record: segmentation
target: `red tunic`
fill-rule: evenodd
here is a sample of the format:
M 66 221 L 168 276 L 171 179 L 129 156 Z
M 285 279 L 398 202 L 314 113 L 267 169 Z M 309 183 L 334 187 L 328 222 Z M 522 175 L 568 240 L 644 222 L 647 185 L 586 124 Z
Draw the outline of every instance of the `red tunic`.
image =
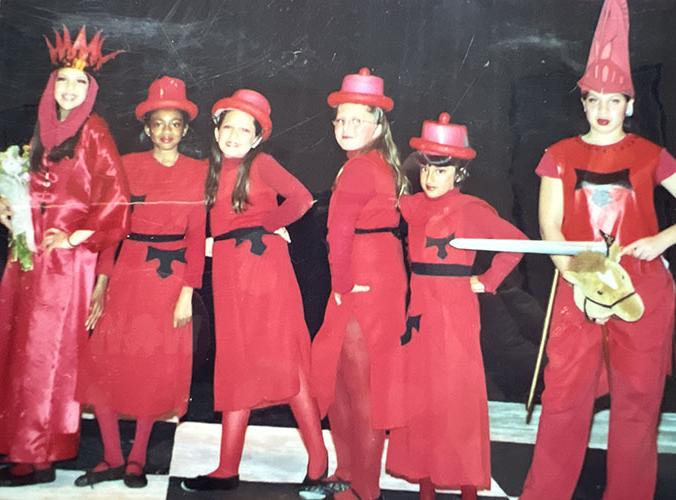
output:
M 213 281 L 216 339 L 214 394 L 215 409 L 219 411 L 246 409 L 287 400 L 299 392 L 299 370 L 309 371 L 310 336 L 304 318 L 302 300 L 288 251 L 288 245 L 279 235 L 265 233 L 259 239 L 233 238 L 215 241 L 213 249 Z M 233 210 L 231 199 L 240 159 L 225 159 L 223 163 L 216 201 L 211 211 L 211 232 L 215 237 L 241 228 L 262 227 L 268 233 L 292 223 L 302 216 L 312 205 L 312 196 L 302 184 L 269 155 L 260 152 L 251 166 L 247 210 L 238 214 Z M 284 202 L 279 206 L 277 196 L 284 196 Z
M 621 260 L 645 306 L 645 314 L 633 324 L 612 317 L 605 326 L 607 337 L 598 325 L 587 321 L 574 304 L 572 288 L 564 279 L 559 281 L 553 308 L 547 351 L 548 363 L 545 369 L 545 390 L 542 396 L 542 410 L 533 460 L 521 498 L 527 500 L 571 498 L 578 480 L 588 440 L 589 425 L 595 397 L 611 391 L 611 406 L 608 445 L 608 473 L 604 498 L 653 498 L 657 473 L 657 427 L 665 377 L 670 370 L 674 314 L 674 284 L 661 259 L 641 261 L 626 255 Z M 562 231 L 566 239 L 601 239 L 599 229 L 617 237 L 620 245 L 627 245 L 639 238 L 655 235 L 658 230 L 653 204 L 653 192 L 656 185 L 676 173 L 676 161 L 662 148 L 636 135 L 630 134 L 616 144 L 605 146 L 588 145 L 578 137 L 563 140 L 550 147 L 543 157 L 536 171 L 541 176 L 560 178 L 563 184 L 563 218 Z
M 172 324 L 175 305 L 182 287 L 200 288 L 204 261 L 205 229 L 204 183 L 206 172 L 204 162 L 181 155 L 171 168 L 157 162 L 150 151 L 123 156 L 123 163 L 132 196 L 130 233 L 157 235 L 186 235 L 181 241 L 163 242 L 124 241 L 117 262 L 112 267 L 113 247 L 101 255 L 97 272 L 110 276 L 104 313 L 81 355 L 77 396 L 82 403 L 109 408 L 122 415 L 139 416 L 181 415 L 185 412 L 189 395 L 192 355 L 192 323 L 176 330 Z
M 393 421 L 399 420 L 399 415 L 393 415 L 389 404 L 391 379 L 390 374 L 396 371 L 393 358 L 405 325 L 405 296 L 407 288 L 401 241 L 390 232 L 355 234 L 355 229 L 398 228 L 399 216 L 396 206 L 395 183 L 393 171 L 376 150 L 364 155 L 351 157 L 345 164 L 337 179 L 329 206 L 328 231 L 329 257 L 333 291 L 342 293 L 342 305 L 338 307 L 332 297 L 328 302 L 323 325 L 314 340 L 312 350 L 312 391 L 318 402 L 321 414 L 325 415 L 334 398 L 337 366 L 347 325 L 356 319 L 365 337 L 369 356 L 372 421 L 375 428 L 388 429 Z M 367 293 L 348 293 L 355 284 L 370 286 Z
M 41 242 L 46 229 L 56 227 L 70 233 L 79 229 L 94 230 L 93 235 L 84 243 L 74 249 L 55 249 L 46 257 L 41 251 L 34 255 L 34 270 L 22 273 L 17 263 L 7 264 L 0 288 L 0 440 L 0 453 L 8 453 L 10 461 L 34 463 L 67 459 L 76 456 L 79 442 L 80 407 L 74 397 L 76 380 L 78 352 L 88 337 L 84 326 L 94 279 L 97 252 L 120 239 L 124 233 L 128 193 L 118 152 L 104 120 L 93 113 L 85 122 L 72 159 L 66 158 L 57 163 L 45 160 L 43 166 L 50 171 L 50 184 L 39 174 L 32 174 L 30 188 L 36 241 Z
M 390 430 L 387 465 L 389 472 L 414 481 L 429 477 L 436 486 L 456 487 L 473 484 L 481 489 L 490 487 L 489 426 L 485 380 L 480 343 L 480 316 L 477 295 L 471 291 L 469 280 L 476 252 L 456 249 L 448 244 L 453 237 L 486 238 L 526 238 L 523 234 L 499 216 L 491 206 L 479 199 L 453 190 L 438 199 L 430 199 L 423 193 L 402 198 L 400 208 L 409 225 L 408 253 L 412 264 L 411 291 L 407 329 L 400 339 L 400 351 L 403 358 L 403 386 L 396 389 L 404 409 L 405 427 Z M 487 271 L 478 277 L 488 292 L 493 293 L 499 284 L 520 260 L 522 254 L 498 253 Z M 417 269 L 420 264 L 431 264 L 427 272 L 438 271 L 441 264 L 455 276 L 426 275 Z

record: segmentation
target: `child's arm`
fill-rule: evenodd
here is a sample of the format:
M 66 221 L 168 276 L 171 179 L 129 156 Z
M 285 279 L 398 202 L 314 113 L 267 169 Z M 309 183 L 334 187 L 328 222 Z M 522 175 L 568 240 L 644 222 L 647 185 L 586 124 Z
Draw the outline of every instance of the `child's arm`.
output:
M 517 239 L 528 239 L 523 233 L 507 221 L 501 218 L 491 206 L 485 203 L 471 203 L 465 211 L 467 217 L 471 217 L 472 223 L 467 233 L 467 237 L 484 238 Z M 481 275 L 471 277 L 470 282 L 473 292 L 478 293 L 488 292 L 494 293 L 499 285 L 518 263 L 522 257 L 522 253 L 503 252 L 495 255 L 489 269 Z

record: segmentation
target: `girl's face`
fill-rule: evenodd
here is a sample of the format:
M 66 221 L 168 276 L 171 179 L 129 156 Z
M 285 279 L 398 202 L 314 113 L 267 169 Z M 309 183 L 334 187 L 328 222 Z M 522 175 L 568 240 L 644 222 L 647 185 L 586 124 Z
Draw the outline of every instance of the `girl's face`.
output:
M 426 196 L 433 199 L 438 198 L 444 195 L 454 188 L 455 184 L 455 178 L 456 168 L 453 166 L 435 166 L 429 165 L 423 165 L 420 169 L 420 180 L 421 186 Z
M 183 114 L 179 110 L 171 109 L 160 109 L 152 112 L 148 121 L 144 128 L 145 133 L 150 137 L 156 151 L 173 151 L 177 150 L 179 143 L 188 131 L 188 124 L 184 122 Z
M 57 73 L 54 91 L 55 100 L 59 107 L 60 113 L 60 119 L 64 119 L 69 115 L 71 111 L 79 106 L 85 101 L 89 86 L 89 79 L 85 72 L 81 70 L 72 68 L 60 68 Z
M 633 103 L 633 99 L 628 100 L 622 93 L 601 93 L 589 91 L 585 98 L 582 99 L 583 108 L 588 122 L 590 126 L 590 133 L 604 136 L 613 135 L 620 135 L 623 131 L 623 126 L 628 106 Z
M 373 113 L 368 106 L 360 104 L 349 103 L 345 103 L 338 106 L 335 119 L 333 120 L 335 137 L 338 144 L 345 151 L 357 151 L 362 149 L 367 146 L 380 136 L 382 132 L 382 125 L 377 123 Z
M 215 129 L 214 134 L 220 150 L 226 158 L 243 158 L 251 149 L 256 147 L 261 141 L 261 137 L 256 134 L 256 128 L 255 121 L 253 116 L 241 110 L 234 109 L 225 111 L 225 115 L 219 127 Z

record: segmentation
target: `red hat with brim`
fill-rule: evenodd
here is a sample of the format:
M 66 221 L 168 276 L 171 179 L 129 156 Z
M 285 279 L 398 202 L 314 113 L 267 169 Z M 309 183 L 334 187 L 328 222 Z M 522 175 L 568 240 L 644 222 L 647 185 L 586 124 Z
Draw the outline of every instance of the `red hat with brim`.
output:
M 220 99 L 213 105 L 211 113 L 215 122 L 217 122 L 223 112 L 228 110 L 235 109 L 248 113 L 258 122 L 262 130 L 262 139 L 266 140 L 270 137 L 272 129 L 272 122 L 270 117 L 271 109 L 269 102 L 261 93 L 250 89 L 238 89 L 232 96 Z
M 382 78 L 372 75 L 369 69 L 364 67 L 360 69 L 358 74 L 349 74 L 344 77 L 340 90 L 333 92 L 328 96 L 327 101 L 332 108 L 336 108 L 339 104 L 350 103 L 361 104 L 381 108 L 385 111 L 390 111 L 394 108 L 394 103 L 392 99 L 384 94 L 384 82 Z
M 177 109 L 186 113 L 191 121 L 198 115 L 198 107 L 192 102 L 187 99 L 185 84 L 181 79 L 165 76 L 156 80 L 149 86 L 147 99 L 139 104 L 135 110 L 135 115 L 138 120 L 143 121 L 145 115 L 153 111 L 164 109 Z
M 411 147 L 426 154 L 433 155 L 448 156 L 468 160 L 473 160 L 476 156 L 476 151 L 469 145 L 467 127 L 463 125 L 450 123 L 451 118 L 448 113 L 443 112 L 439 116 L 438 121 L 427 120 L 423 122 L 421 137 L 415 137 L 410 139 L 409 143 Z

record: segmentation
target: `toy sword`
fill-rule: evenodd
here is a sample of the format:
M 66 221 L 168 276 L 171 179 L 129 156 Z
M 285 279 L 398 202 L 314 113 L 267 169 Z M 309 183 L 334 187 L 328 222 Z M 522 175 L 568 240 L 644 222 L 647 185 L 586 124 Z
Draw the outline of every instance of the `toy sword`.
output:
M 608 245 L 605 241 L 556 241 L 544 240 L 510 239 L 455 238 L 450 241 L 450 245 L 455 248 L 469 250 L 482 250 L 498 252 L 507 252 L 530 253 L 554 255 L 576 255 L 582 252 L 599 252 L 607 255 Z

